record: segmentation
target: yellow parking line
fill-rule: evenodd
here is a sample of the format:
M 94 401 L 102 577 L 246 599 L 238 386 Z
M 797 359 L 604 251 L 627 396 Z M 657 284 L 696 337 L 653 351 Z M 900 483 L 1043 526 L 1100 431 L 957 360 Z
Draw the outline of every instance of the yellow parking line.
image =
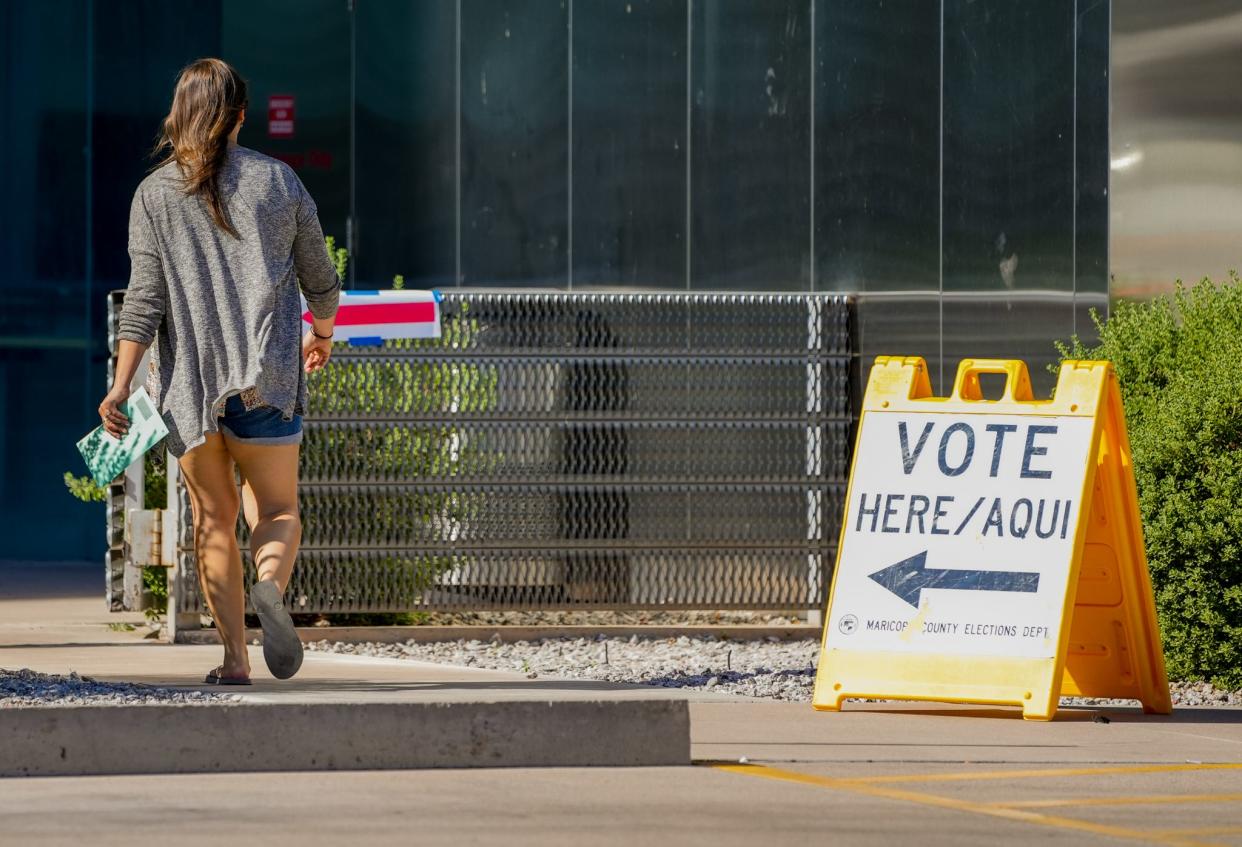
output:
M 1236 834 L 1242 833 L 1242 826 L 1231 825 L 1229 826 L 1216 826 L 1176 829 L 1168 829 L 1160 830 L 1161 834 L 1178 836 L 1201 835 Z
M 940 773 L 909 775 L 889 775 L 857 778 L 851 781 L 867 783 L 927 782 L 1016 779 L 1123 774 L 1157 773 L 1187 771 L 1228 770 L 1242 770 L 1242 763 L 1197 763 L 1193 764 L 1178 764 L 1049 769 Z
M 1087 821 L 1048 815 L 1036 812 L 977 803 L 966 800 L 865 783 L 861 780 L 842 779 L 806 774 L 758 765 L 740 765 L 718 764 L 711 767 L 721 771 L 798 783 L 893 800 L 897 800 L 1054 828 L 1070 830 L 1163 845 L 1175 845 L 1179 847 L 1205 847 L 1205 843 L 1174 834 L 1137 830 L 1095 823 Z
M 986 805 L 1010 808 L 1039 808 L 1065 806 L 1149 805 L 1193 803 L 1222 803 L 1242 801 L 1242 793 L 1222 794 L 1172 795 L 1124 796 L 1110 796 L 992 802 Z
M 1153 794 L 1149 795 L 1124 797 L 1066 797 L 1066 799 L 1036 800 L 1009 800 L 998 802 L 990 802 L 989 806 L 1003 806 L 1007 809 L 1051 809 L 1055 806 L 1152 806 L 1168 804 L 1184 804 L 1184 802 L 1236 802 L 1242 800 L 1242 794 Z

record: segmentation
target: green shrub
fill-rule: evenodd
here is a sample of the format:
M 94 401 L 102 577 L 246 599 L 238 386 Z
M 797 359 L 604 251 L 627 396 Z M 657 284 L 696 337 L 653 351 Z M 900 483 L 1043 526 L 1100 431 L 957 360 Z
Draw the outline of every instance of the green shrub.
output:
M 334 236 L 326 236 L 325 241 L 326 247 L 330 258 L 340 279 L 344 282 L 348 259 L 348 249 L 343 247 L 337 248 Z
M 168 591 L 168 569 L 161 566 L 143 568 L 142 576 L 144 591 L 150 595 L 150 602 L 143 611 L 147 620 L 154 623 L 160 621 L 167 609 L 169 596 Z
M 64 482 L 71 496 L 84 502 L 104 502 L 107 498 L 107 491 L 96 483 L 89 475 L 75 476 L 67 470 L 63 475 Z
M 1101 336 L 1098 345 L 1085 347 L 1077 337 L 1070 346 L 1059 345 L 1062 358 L 1110 360 L 1118 372 L 1131 444 L 1148 557 L 1170 677 L 1186 680 L 1205 679 L 1222 688 L 1242 688 L 1242 369 L 1242 284 L 1234 271 L 1227 282 L 1218 286 L 1208 279 L 1189 289 L 1179 283 L 1174 294 L 1143 303 L 1120 302 L 1107 323 L 1092 315 Z

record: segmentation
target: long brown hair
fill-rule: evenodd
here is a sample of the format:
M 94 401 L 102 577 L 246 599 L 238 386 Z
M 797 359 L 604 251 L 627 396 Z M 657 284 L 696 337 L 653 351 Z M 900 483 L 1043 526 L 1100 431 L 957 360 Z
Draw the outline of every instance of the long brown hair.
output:
M 162 131 L 152 155 L 158 155 L 167 148 L 167 154 L 156 167 L 172 162 L 179 164 L 186 194 L 203 197 L 215 224 L 234 237 L 239 237 L 227 215 L 221 199 L 219 175 L 227 154 L 228 138 L 248 104 L 247 83 L 234 68 L 220 59 L 204 58 L 191 63 L 181 72 L 176 85 L 172 105 L 162 125 Z

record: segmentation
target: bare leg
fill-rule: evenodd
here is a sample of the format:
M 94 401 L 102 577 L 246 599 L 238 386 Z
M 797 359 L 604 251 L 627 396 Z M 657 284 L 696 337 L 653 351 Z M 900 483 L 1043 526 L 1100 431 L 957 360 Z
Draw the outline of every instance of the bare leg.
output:
M 259 520 L 258 508 L 253 491 L 248 481 L 239 469 L 242 484 L 241 491 L 242 511 L 250 532 L 253 532 Z
M 240 468 L 244 481 L 242 492 L 247 521 L 251 528 L 250 545 L 259 580 L 273 580 L 282 594 L 288 586 L 301 538 L 301 523 L 298 509 L 297 494 L 299 445 L 251 445 L 240 439 L 226 438 L 226 446 Z
M 250 668 L 246 650 L 244 620 L 245 597 L 242 564 L 236 536 L 236 525 L 240 502 L 235 479 L 233 461 L 218 433 L 208 433 L 206 442 L 187 452 L 179 461 L 192 504 L 197 568 L 201 587 L 224 646 L 225 655 L 222 673 L 226 676 L 249 676 Z

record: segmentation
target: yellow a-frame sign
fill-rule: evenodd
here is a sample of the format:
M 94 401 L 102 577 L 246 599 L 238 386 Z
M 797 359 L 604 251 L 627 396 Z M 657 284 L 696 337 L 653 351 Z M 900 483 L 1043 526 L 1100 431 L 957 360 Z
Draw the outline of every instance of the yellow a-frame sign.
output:
M 951 397 L 934 397 L 922 358 L 879 357 L 870 374 L 859 426 L 814 695 L 815 709 L 838 710 L 845 698 L 858 697 L 1021 705 L 1026 719 L 1052 719 L 1062 694 L 1139 700 L 1147 713 L 1169 714 L 1171 704 L 1142 537 L 1135 482 L 1117 378 L 1109 362 L 1064 362 L 1053 401 L 1034 401 L 1025 363 L 1011 360 L 967 360 L 960 363 Z M 1003 398 L 984 400 L 978 379 L 981 373 L 1006 375 Z

